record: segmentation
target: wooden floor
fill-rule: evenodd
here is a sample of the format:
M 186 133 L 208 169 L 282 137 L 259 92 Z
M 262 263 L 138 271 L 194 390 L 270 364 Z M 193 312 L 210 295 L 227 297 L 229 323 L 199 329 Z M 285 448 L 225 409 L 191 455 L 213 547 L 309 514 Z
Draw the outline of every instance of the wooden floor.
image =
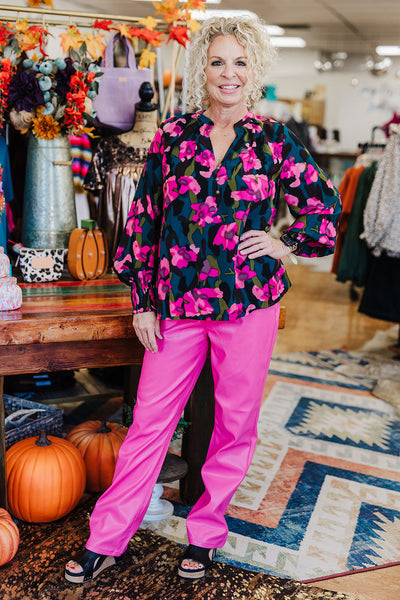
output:
M 278 338 L 273 355 L 289 352 L 342 348 L 353 349 L 360 348 L 365 342 L 371 339 L 378 330 L 394 329 L 395 324 L 371 318 L 358 312 L 358 302 L 350 299 L 350 286 L 336 281 L 335 276 L 328 271 L 324 272 L 316 271 L 302 264 L 293 265 L 290 263 L 286 265 L 293 286 L 281 303 L 286 306 L 286 322 L 285 329 L 279 331 Z M 386 568 L 322 581 L 315 585 L 327 589 L 349 594 L 360 600 L 395 600 L 400 598 L 400 566 Z

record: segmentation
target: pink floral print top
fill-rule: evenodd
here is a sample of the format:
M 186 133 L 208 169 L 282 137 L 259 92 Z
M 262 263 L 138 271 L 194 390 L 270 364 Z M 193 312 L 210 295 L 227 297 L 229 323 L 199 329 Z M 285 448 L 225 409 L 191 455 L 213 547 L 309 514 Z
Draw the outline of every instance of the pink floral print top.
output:
M 201 319 L 230 320 L 240 318 L 254 310 L 268 307 L 279 301 L 291 285 L 282 262 L 266 256 L 252 260 L 238 253 L 240 234 L 249 229 L 270 230 L 279 199 L 285 200 L 294 219 L 287 232 L 300 243 L 296 254 L 312 257 L 333 253 L 340 205 L 338 192 L 301 143 L 284 125 L 249 113 L 235 125 L 236 137 L 220 164 L 216 165 L 210 138 L 213 122 L 201 112 L 171 118 L 161 125 L 150 147 L 147 159 L 116 255 L 114 265 L 120 279 L 132 288 L 133 313 L 154 310 L 161 319 L 197 318 Z

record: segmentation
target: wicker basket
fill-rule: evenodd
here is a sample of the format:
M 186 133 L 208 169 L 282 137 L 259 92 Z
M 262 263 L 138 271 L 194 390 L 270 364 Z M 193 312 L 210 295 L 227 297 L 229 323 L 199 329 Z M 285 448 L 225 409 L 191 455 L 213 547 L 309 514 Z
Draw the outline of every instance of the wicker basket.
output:
M 41 409 L 43 412 L 36 413 L 35 418 L 29 418 L 19 426 L 6 431 L 5 435 L 6 449 L 17 442 L 23 439 L 34 436 L 39 434 L 42 429 L 45 429 L 46 433 L 52 435 L 61 436 L 63 421 L 63 411 L 59 408 L 30 401 L 17 397 L 4 394 L 4 407 L 7 412 L 13 412 L 22 409 Z

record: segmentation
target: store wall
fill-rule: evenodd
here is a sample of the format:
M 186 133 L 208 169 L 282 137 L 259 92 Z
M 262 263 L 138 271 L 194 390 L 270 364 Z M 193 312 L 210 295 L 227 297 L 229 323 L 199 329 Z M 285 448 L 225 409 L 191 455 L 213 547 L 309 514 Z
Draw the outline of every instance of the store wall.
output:
M 343 70 L 329 73 L 318 73 L 314 67 L 314 60 L 318 57 L 318 53 L 306 50 L 280 50 L 279 58 L 271 73 L 270 82 L 276 86 L 277 97 L 290 98 L 302 100 L 307 92 L 318 86 L 326 86 L 325 128 L 339 129 L 341 136 L 341 148 L 351 151 L 356 150 L 358 142 L 370 141 L 372 128 L 377 125 L 382 125 L 390 119 L 394 111 L 400 112 L 400 60 L 395 58 L 387 74 L 378 76 L 372 75 L 365 67 L 365 55 L 349 57 Z M 381 133 L 377 131 L 376 136 L 377 142 L 382 140 Z

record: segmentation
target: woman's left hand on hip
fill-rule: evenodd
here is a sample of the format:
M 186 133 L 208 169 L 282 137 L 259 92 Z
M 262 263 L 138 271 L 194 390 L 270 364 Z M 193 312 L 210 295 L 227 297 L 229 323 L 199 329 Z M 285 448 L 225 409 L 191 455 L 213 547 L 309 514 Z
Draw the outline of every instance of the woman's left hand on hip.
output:
M 251 259 L 257 258 L 263 256 L 269 256 L 275 259 L 280 259 L 290 254 L 290 248 L 284 245 L 280 239 L 273 238 L 270 234 L 262 230 L 250 230 L 244 232 L 241 236 L 239 246 L 238 246 L 240 254 L 246 255 Z

